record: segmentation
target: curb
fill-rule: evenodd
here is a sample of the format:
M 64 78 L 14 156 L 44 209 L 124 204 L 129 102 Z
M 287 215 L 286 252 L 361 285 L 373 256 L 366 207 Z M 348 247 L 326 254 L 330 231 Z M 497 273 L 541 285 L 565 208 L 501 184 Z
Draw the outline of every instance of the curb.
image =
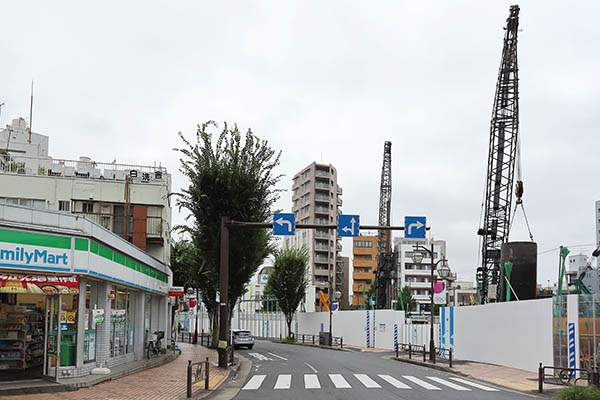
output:
M 420 361 L 409 359 L 391 357 L 391 359 L 397 361 L 411 364 L 438 370 L 445 372 L 454 374 L 459 375 L 465 377 L 472 377 L 469 375 L 461 372 L 448 367 L 442 366 L 443 365 L 432 364 Z
M 193 397 L 196 398 L 201 398 L 215 400 L 229 400 L 236 396 L 240 390 L 251 370 L 252 362 L 245 357 L 240 355 L 237 355 L 238 362 L 235 368 L 231 368 L 229 376 L 223 380 L 221 384 L 210 393 L 203 397 Z M 239 375 L 241 369 L 241 375 Z
M 351 352 L 353 351 L 345 348 L 341 348 L 325 346 L 315 344 L 315 345 L 308 343 L 298 343 L 300 342 L 292 343 L 285 343 L 275 340 L 270 340 L 270 342 L 275 343 L 287 345 L 295 345 L 308 347 L 319 348 L 329 350 L 342 351 L 347 352 Z

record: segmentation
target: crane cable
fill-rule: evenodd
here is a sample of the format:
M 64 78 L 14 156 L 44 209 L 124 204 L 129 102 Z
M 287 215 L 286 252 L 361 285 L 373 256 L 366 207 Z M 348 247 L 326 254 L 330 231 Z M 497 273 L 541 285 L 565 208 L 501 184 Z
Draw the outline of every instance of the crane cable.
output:
M 521 136 L 517 136 L 516 147 L 515 165 L 516 167 L 516 181 L 515 188 L 516 204 L 514 212 L 512 218 L 510 222 L 508 234 L 510 234 L 513 224 L 519 205 L 520 205 L 523 212 L 524 217 L 530 238 L 533 243 L 534 239 L 531 231 L 527 216 L 524 207 L 522 198 L 524 191 L 524 187 L 522 177 L 521 160 L 520 137 Z

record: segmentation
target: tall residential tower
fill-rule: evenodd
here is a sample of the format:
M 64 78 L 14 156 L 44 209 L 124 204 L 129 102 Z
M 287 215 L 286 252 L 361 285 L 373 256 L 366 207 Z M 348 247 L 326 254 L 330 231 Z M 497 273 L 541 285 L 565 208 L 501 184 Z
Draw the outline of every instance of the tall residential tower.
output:
M 293 183 L 292 210 L 298 223 L 325 224 L 337 224 L 337 215 L 341 213 L 342 199 L 341 201 L 342 190 L 337 183 L 337 173 L 335 168 L 331 165 L 320 164 L 313 162 L 294 176 Z M 342 300 L 347 299 L 348 293 L 344 293 L 343 284 L 344 280 L 343 271 L 343 262 L 340 255 L 341 243 L 334 229 L 298 229 L 295 235 L 285 238 L 285 246 L 297 248 L 305 247 L 309 250 L 310 258 L 309 271 L 312 285 L 314 285 L 315 299 L 319 298 L 318 291 L 322 290 L 330 297 L 330 285 L 336 291 L 342 293 Z M 307 294 L 307 301 L 312 298 L 313 293 Z

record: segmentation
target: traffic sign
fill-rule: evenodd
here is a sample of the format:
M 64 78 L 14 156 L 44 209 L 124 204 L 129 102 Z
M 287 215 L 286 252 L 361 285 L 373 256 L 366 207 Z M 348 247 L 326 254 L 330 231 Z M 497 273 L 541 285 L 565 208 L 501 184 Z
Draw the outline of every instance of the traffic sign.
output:
M 416 217 L 412 216 L 405 216 L 405 238 L 426 238 L 426 216 L 420 216 Z
M 343 237 L 354 237 L 358 236 L 359 232 L 359 215 L 339 215 L 338 222 L 338 236 Z
M 291 213 L 275 213 L 273 220 L 273 231 L 274 235 L 295 235 L 295 214 Z

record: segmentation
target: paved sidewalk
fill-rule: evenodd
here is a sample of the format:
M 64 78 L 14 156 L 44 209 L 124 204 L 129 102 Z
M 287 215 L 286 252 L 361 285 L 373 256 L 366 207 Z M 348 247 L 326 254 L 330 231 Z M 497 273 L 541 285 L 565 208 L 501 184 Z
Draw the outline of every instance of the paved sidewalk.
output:
M 73 392 L 45 393 L 15 396 L 3 396 L 2 399 L 27 400 L 73 400 L 77 399 L 96 400 L 136 399 L 151 400 L 161 400 L 182 399 L 186 397 L 186 379 L 188 360 L 195 362 L 205 360 L 208 356 L 211 363 L 209 389 L 212 390 L 220 385 L 229 376 L 229 369 L 221 369 L 214 367 L 213 363 L 216 363 L 218 359 L 216 350 L 197 345 L 193 345 L 185 343 L 177 343 L 182 351 L 182 355 L 172 362 L 115 380 L 102 383 L 89 388 L 83 388 Z M 196 394 L 193 398 L 202 398 L 210 393 L 200 389 L 204 387 L 204 382 L 198 382 L 193 389 Z

